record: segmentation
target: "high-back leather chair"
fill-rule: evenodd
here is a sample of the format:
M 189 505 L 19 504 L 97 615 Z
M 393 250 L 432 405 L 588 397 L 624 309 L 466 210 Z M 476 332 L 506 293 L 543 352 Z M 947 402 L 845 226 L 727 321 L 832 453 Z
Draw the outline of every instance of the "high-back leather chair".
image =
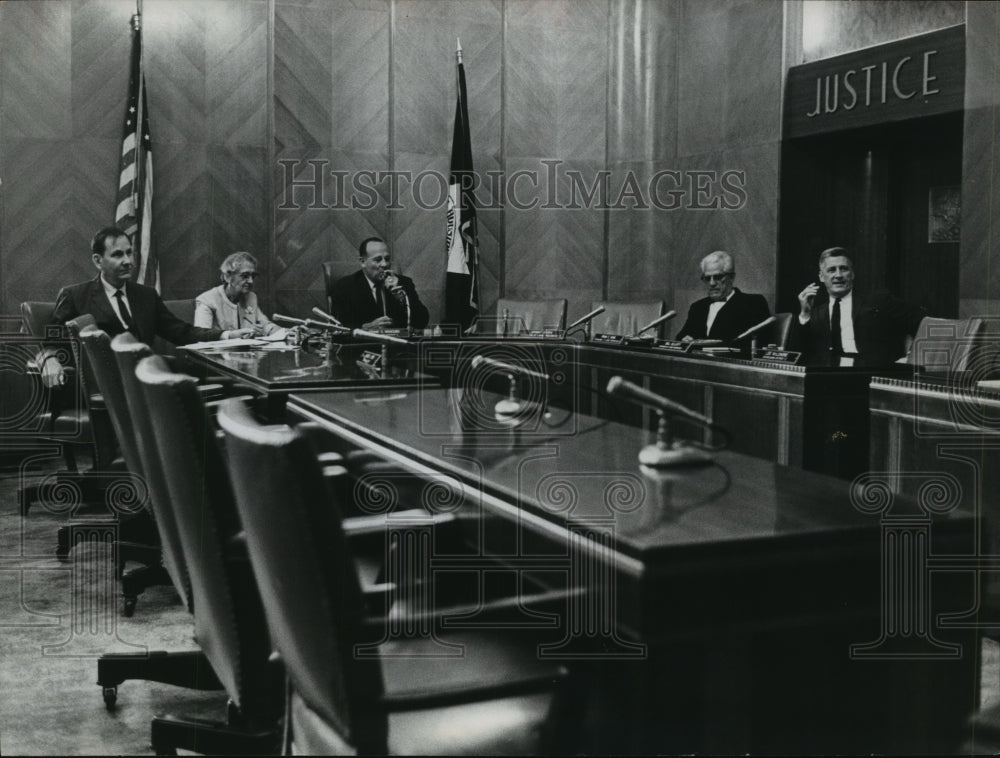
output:
M 194 609 L 195 635 L 203 653 L 202 657 L 230 697 L 229 722 L 224 725 L 160 716 L 152 723 L 152 742 L 157 754 L 182 748 L 208 753 L 218 752 L 252 754 L 274 750 L 283 692 L 279 673 L 268 661 L 270 649 L 260 598 L 246 555 L 226 464 L 217 442 L 216 431 L 193 377 L 174 374 L 161 357 L 155 355 L 141 359 L 136 368 L 155 442 L 190 581 L 191 600 Z M 101 686 L 117 686 L 130 672 L 124 664 L 115 672 L 112 660 L 104 672 L 99 668 Z
M 756 338 L 758 347 L 763 347 L 773 345 L 778 348 L 783 349 L 787 346 L 792 324 L 792 320 L 796 317 L 796 314 L 789 312 L 774 313 L 775 322 L 760 330 Z
M 238 508 L 246 530 L 248 553 L 257 577 L 274 645 L 285 665 L 291 687 L 290 722 L 295 754 L 326 754 L 343 750 L 365 754 L 477 754 L 549 752 L 572 745 L 553 741 L 571 738 L 574 728 L 562 720 L 553 690 L 565 681 L 560 667 L 539 662 L 534 644 L 516 640 L 510 629 L 464 634 L 455 632 L 383 641 L 387 616 L 373 619 L 354 562 L 356 555 L 330 481 L 347 474 L 339 464 L 322 470 L 314 449 L 303 432 L 283 425 L 261 426 L 240 400 L 227 400 L 220 406 L 219 423 L 224 432 Z M 443 641 L 465 645 L 465 655 L 457 658 L 425 657 Z M 395 629 L 415 623 L 403 606 L 391 610 Z
M 134 421 L 145 418 L 146 414 L 141 405 L 135 413 L 130 412 L 124 388 L 124 379 L 114 354 L 109 336 L 101 329 L 92 326 L 81 330 L 79 337 L 89 366 L 95 378 L 127 468 L 131 475 L 128 479 L 119 478 L 119 493 L 132 492 L 132 497 L 119 497 L 119 501 L 128 503 L 130 508 L 119 513 L 119 537 L 116 547 L 119 563 L 123 565 L 126 560 L 138 560 L 147 565 L 122 574 L 123 615 L 131 616 L 134 611 L 138 595 L 151 585 L 170 583 L 172 578 L 164 568 L 159 529 L 149 505 L 151 494 L 150 480 L 140 455 Z M 126 331 L 122 336 L 135 341 L 132 335 Z
M 352 274 L 359 270 L 359 262 L 357 258 L 348 260 L 328 261 L 322 263 L 326 301 L 327 313 L 333 313 L 333 306 L 331 294 L 333 286 L 339 279 Z
M 591 312 L 601 306 L 605 308 L 604 312 L 598 315 L 591 323 L 590 334 L 605 334 L 630 336 L 665 313 L 665 303 L 661 301 L 594 301 L 591 305 Z M 646 333 L 658 337 L 662 336 L 664 327 L 661 325 Z
M 127 331 L 111 340 L 110 345 L 119 373 L 133 434 L 139 469 L 149 490 L 150 501 L 160 538 L 163 566 L 188 612 L 192 611 L 190 584 L 175 517 L 170 506 L 169 494 L 161 461 L 156 448 L 151 419 L 146 407 L 142 389 L 135 372 L 140 359 L 153 355 L 151 349 Z
M 567 300 L 563 298 L 540 300 L 518 300 L 501 297 L 497 302 L 497 333 L 516 334 L 522 331 L 549 329 L 565 329 Z
M 930 371 L 946 371 L 957 372 L 969 370 L 985 356 L 988 347 L 984 336 L 985 322 L 983 318 L 955 319 L 925 317 L 921 321 L 911 342 L 906 356 L 899 362 L 922 367 Z

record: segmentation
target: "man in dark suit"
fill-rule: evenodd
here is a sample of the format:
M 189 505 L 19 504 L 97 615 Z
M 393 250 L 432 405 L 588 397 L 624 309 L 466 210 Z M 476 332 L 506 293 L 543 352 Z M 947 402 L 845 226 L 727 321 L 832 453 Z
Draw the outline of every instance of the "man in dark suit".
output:
M 65 287 L 57 295 L 52 324 L 61 325 L 83 314 L 92 314 L 97 326 L 112 336 L 128 330 L 140 340 L 150 344 L 158 336 L 174 344 L 219 340 L 223 335 L 219 330 L 198 328 L 183 321 L 170 312 L 155 289 L 131 281 L 134 261 L 132 246 L 126 234 L 116 227 L 106 227 L 97 232 L 91 243 L 92 261 L 100 273 L 92 280 Z M 43 382 L 47 387 L 64 383 L 63 367 L 53 352 L 41 357 L 41 370 Z
M 690 306 L 687 318 L 676 338 L 686 341 L 709 338 L 731 341 L 748 329 L 767 319 L 771 314 L 766 300 L 762 295 L 744 293 L 733 286 L 735 271 L 732 255 L 724 251 L 715 251 L 704 257 L 700 264 L 702 281 L 706 284 L 707 296 L 695 302 Z
M 360 270 L 335 282 L 330 292 L 333 315 L 347 327 L 371 329 L 402 328 L 423 328 L 429 322 L 429 313 L 418 297 L 412 280 L 391 270 L 391 254 L 385 242 L 378 237 L 370 237 L 359 245 Z
M 819 260 L 819 282 L 810 283 L 799 294 L 800 314 L 792 324 L 790 347 L 803 352 L 803 363 L 807 365 L 876 367 L 889 365 L 905 354 L 905 337 L 914 335 L 925 313 L 923 309 L 908 304 L 884 290 L 877 291 L 865 298 L 855 295 L 853 263 L 848 251 L 840 246 L 822 251 Z

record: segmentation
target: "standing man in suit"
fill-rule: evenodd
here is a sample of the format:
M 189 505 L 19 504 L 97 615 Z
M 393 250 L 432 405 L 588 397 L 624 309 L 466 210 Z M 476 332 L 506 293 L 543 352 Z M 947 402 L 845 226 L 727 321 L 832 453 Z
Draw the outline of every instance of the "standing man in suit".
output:
M 748 329 L 767 319 L 770 315 L 769 307 L 763 295 L 743 293 L 733 285 L 735 274 L 734 262 L 731 255 L 724 251 L 715 251 L 702 258 L 700 265 L 702 282 L 706 284 L 707 296 L 695 302 L 690 306 L 687 318 L 676 338 L 686 341 L 709 338 L 730 341 Z
M 391 270 L 391 254 L 386 243 L 378 237 L 371 237 L 364 240 L 359 247 L 360 270 L 335 282 L 331 290 L 332 314 L 346 326 L 352 328 L 376 329 L 399 328 L 423 328 L 429 322 L 429 312 L 419 299 L 412 280 Z
M 61 325 L 83 314 L 93 314 L 97 326 L 112 337 L 127 330 L 142 342 L 151 343 L 156 335 L 176 345 L 194 342 L 218 340 L 223 335 L 218 329 L 197 328 L 183 321 L 170 312 L 155 289 L 131 281 L 134 261 L 132 246 L 125 232 L 116 227 L 106 227 L 97 232 L 91 243 L 92 260 L 99 273 L 94 279 L 62 288 L 57 297 L 53 315 L 53 324 Z M 65 383 L 64 368 L 52 351 L 40 357 L 42 380 L 46 387 Z
M 923 309 L 910 305 L 882 289 L 865 298 L 855 295 L 853 263 L 850 253 L 843 247 L 833 247 L 823 251 L 819 258 L 819 282 L 810 283 L 799 293 L 800 313 L 792 325 L 790 340 L 794 348 L 803 352 L 803 361 L 806 365 L 875 367 L 889 365 L 905 354 L 905 337 L 914 335 L 924 314 Z

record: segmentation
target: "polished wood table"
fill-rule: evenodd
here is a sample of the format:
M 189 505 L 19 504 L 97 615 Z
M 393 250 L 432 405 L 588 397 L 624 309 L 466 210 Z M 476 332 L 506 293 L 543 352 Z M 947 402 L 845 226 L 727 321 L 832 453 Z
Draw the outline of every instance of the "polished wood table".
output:
M 318 422 L 347 444 L 370 451 L 426 483 L 422 502 L 464 515 L 474 551 L 470 555 L 430 554 L 433 571 L 485 571 L 476 554 L 502 560 L 508 571 L 557 586 L 584 588 L 581 598 L 571 600 L 539 654 L 574 661 L 593 676 L 593 693 L 584 724 L 588 752 L 826 753 L 955 751 L 961 742 L 963 725 L 977 704 L 976 630 L 945 628 L 937 623 L 942 613 L 960 613 L 975 605 L 975 585 L 965 573 L 930 569 L 936 555 L 972 555 L 975 537 L 971 519 L 954 508 L 929 513 L 880 489 L 853 491 L 847 482 L 732 452 L 718 452 L 710 464 L 663 471 L 641 469 L 635 457 L 651 436 L 643 429 L 585 414 L 528 406 L 515 424 L 494 412 L 499 395 L 477 388 L 293 394 L 286 409 L 293 418 Z M 885 582 L 892 576 L 905 578 L 914 596 L 898 597 L 899 587 Z
M 268 416 L 277 420 L 282 417 L 285 400 L 289 393 L 321 389 L 344 390 L 377 386 L 402 387 L 435 386 L 439 383 L 434 377 L 419 371 L 412 356 L 403 354 L 395 347 L 388 350 L 385 366 L 368 364 L 365 359 L 381 358 L 381 347 L 377 344 L 353 343 L 335 346 L 336 355 L 329 357 L 325 350 L 315 351 L 290 346 L 189 349 L 180 348 L 178 353 L 190 371 L 201 378 L 219 376 L 233 380 L 240 391 L 246 391 L 265 397 Z

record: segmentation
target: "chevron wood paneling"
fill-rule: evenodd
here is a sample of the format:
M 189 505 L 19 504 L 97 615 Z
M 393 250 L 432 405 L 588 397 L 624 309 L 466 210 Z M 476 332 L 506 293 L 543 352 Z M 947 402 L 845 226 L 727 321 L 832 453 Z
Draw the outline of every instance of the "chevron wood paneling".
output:
M 279 148 L 329 144 L 333 89 L 332 80 L 333 16 L 334 5 L 329 3 L 307 7 L 284 4 L 275 7 L 274 82 L 275 140 Z
M 438 17 L 397 17 L 393 40 L 395 137 L 398 151 L 450 155 L 456 93 L 455 38 L 462 40 L 469 104 L 472 146 L 474 151 L 492 155 L 499 151 L 501 134 L 501 31 L 499 10 L 493 3 L 481 3 L 484 14 L 492 23 L 475 22 L 462 15 Z M 447 8 L 454 8 L 455 3 L 444 3 Z
M 131 17 L 135 12 L 135 3 L 131 0 L 77 0 L 72 7 L 71 47 L 72 119 L 74 137 L 101 137 L 120 140 L 129 80 L 129 60 L 131 49 Z
M 181 143 L 206 143 L 209 124 L 206 91 L 206 4 L 189 0 L 147 0 L 144 4 L 144 54 L 152 135 L 155 146 L 166 142 Z
M 0 83 L 0 107 L 3 111 L 5 138 L 66 139 L 72 135 L 71 67 L 71 1 L 55 0 L 51 2 L 31 2 L 3 3 L 0 31 Z
M 331 66 L 333 74 L 330 143 L 336 150 L 354 153 L 375 153 L 388 152 L 389 146 L 389 3 L 372 3 L 360 8 L 338 4 L 334 6 L 332 57 Z
M 604 161 L 606 128 L 606 88 L 608 73 L 606 22 L 596 31 L 567 30 L 548 25 L 526 27 L 511 23 L 506 39 L 505 61 L 507 77 L 505 97 L 507 155 Z
M 267 36 L 268 10 L 265 0 L 216 0 L 205 5 L 206 35 L 205 39 L 207 136 L 209 142 L 218 144 L 263 146 L 267 144 Z
M 60 285 L 92 276 L 93 269 L 88 260 L 86 233 L 81 230 L 90 228 L 93 222 L 81 217 L 79 206 L 74 202 L 73 171 L 66 168 L 73 165 L 73 145 L 68 139 L 59 141 L 18 139 L 5 141 L 4 215 L 0 245 L 4 258 L 4 285 L 7 313 L 20 302 L 29 299 L 53 300 Z

